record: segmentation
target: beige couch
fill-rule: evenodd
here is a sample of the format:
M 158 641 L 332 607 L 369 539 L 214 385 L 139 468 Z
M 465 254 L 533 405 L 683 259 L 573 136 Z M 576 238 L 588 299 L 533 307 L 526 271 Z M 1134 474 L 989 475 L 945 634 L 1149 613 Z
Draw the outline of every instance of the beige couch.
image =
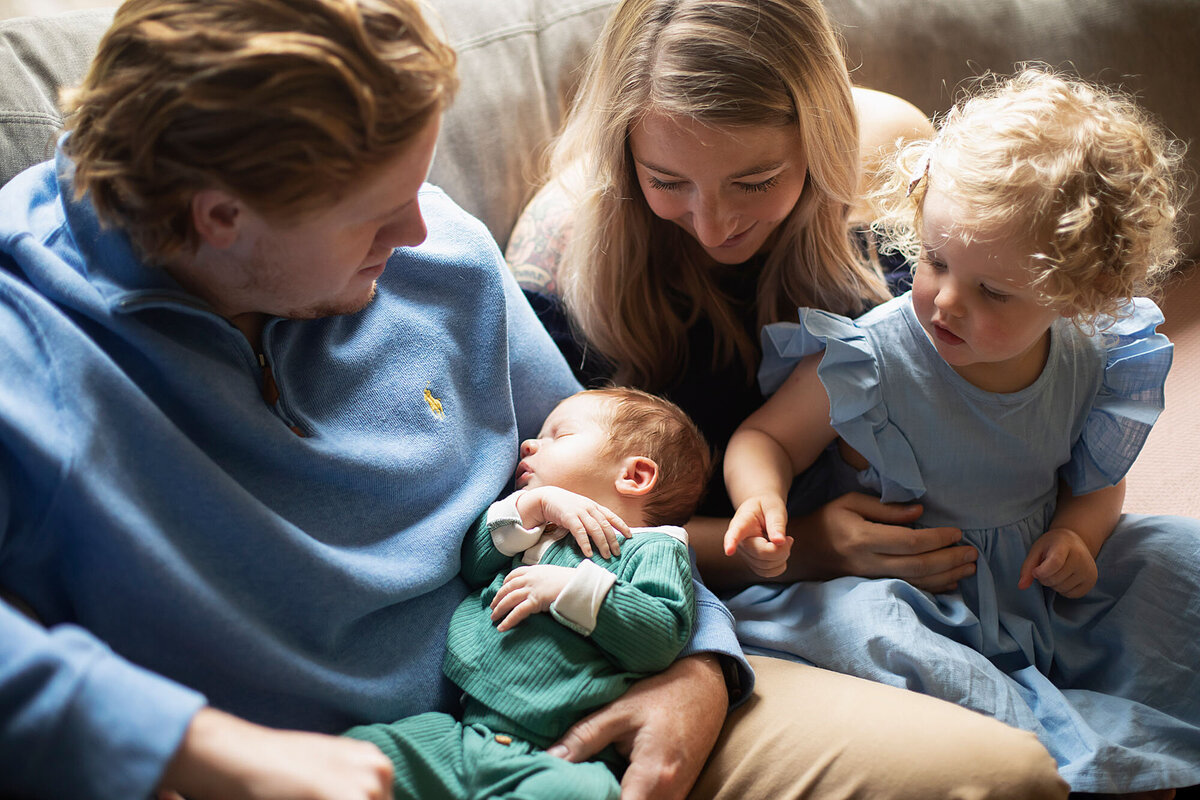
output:
M 843 27 L 848 59 L 857 83 L 904 96 L 930 115 L 947 109 L 961 80 L 983 69 L 1009 71 L 1017 60 L 1038 60 L 1073 69 L 1086 77 L 1118 83 L 1137 94 L 1180 137 L 1198 143 L 1189 155 L 1192 169 L 1200 173 L 1200 65 L 1194 51 L 1200 39 L 1200 13 L 1194 0 L 1092 0 L 1082 4 L 1055 0 L 825 0 L 833 18 Z M 431 178 L 467 209 L 483 219 L 502 247 L 520 210 L 536 185 L 537 152 L 556 129 L 578 75 L 578 64 L 615 0 L 430 0 L 460 56 L 462 90 L 446 118 Z M 0 24 L 0 184 L 24 167 L 49 157 L 59 118 L 54 102 L 58 87 L 78 80 L 112 11 L 85 11 Z M 1200 384 L 1200 279 L 1187 275 L 1165 297 L 1166 331 L 1176 342 L 1176 361 L 1168 386 L 1168 407 L 1130 478 L 1127 509 L 1200 515 L 1200 424 L 1194 418 L 1196 390 Z M 1200 257 L 1200 196 L 1193 199 L 1190 255 Z

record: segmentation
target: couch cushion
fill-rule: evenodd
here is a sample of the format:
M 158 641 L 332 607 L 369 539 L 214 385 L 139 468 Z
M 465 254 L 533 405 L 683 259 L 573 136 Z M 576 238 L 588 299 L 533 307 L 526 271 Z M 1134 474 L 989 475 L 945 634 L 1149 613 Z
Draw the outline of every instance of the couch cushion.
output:
M 427 0 L 459 54 L 461 86 L 456 102 L 446 115 L 430 180 L 442 186 L 455 200 L 484 221 L 502 246 L 537 179 L 537 152 L 557 128 L 581 62 L 616 0 Z M 27 167 L 50 157 L 62 119 L 57 102 L 59 87 L 75 85 L 82 78 L 99 39 L 111 21 L 113 10 L 105 9 L 0 21 L 0 134 L 0 185 Z
M 0 185 L 29 166 L 51 157 L 62 118 L 58 108 L 58 87 L 74 85 L 82 79 L 99 39 L 111 21 L 112 9 L 101 9 L 69 12 L 41 17 L 27 17 L 0 21 L 0 130 Z
M 461 85 L 457 99 L 446 116 L 430 178 L 466 209 L 484 221 L 503 248 L 518 215 L 538 183 L 539 157 L 544 145 L 556 131 L 578 77 L 578 68 L 616 0 L 431 0 L 459 57 Z

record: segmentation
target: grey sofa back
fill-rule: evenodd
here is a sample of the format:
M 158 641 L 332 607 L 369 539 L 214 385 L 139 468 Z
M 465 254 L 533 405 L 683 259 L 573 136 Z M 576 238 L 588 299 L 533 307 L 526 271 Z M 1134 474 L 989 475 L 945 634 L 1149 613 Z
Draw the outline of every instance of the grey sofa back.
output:
M 841 25 L 855 82 L 898 94 L 931 115 L 948 109 L 962 80 L 985 69 L 1008 72 L 1018 60 L 1038 60 L 1073 70 L 1086 77 L 1119 84 L 1134 92 L 1176 135 L 1195 143 L 1188 156 L 1192 170 L 1200 170 L 1200 61 L 1194 50 L 1200 39 L 1200 6 L 1193 0 L 1094 0 L 1070 4 L 1059 0 L 825 0 L 832 17 Z M 459 53 L 462 88 L 446 118 L 430 178 L 486 224 L 503 247 L 518 213 L 534 189 L 539 151 L 557 128 L 578 75 L 578 66 L 616 0 L 427 0 Z M 78 82 L 111 15 L 109 10 L 0 21 L 0 184 L 22 169 L 50 156 L 60 119 L 56 106 L 57 88 Z M 1200 196 L 1191 203 L 1190 251 L 1200 256 Z

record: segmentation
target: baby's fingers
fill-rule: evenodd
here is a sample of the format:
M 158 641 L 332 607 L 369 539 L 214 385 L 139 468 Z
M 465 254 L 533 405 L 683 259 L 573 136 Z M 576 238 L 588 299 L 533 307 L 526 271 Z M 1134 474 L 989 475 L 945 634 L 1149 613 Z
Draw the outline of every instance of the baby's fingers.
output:
M 513 576 L 517 574 L 516 570 L 507 577 L 490 604 L 492 621 L 494 622 L 504 616 L 529 595 L 529 589 L 522 582 L 513 580 Z
M 592 517 L 604 542 L 596 541 L 597 547 L 600 547 L 603 555 L 606 548 L 614 555 L 620 555 L 620 542 L 622 538 L 627 538 L 633 536 L 628 527 L 615 513 L 602 506 L 597 506 L 592 512 Z
M 536 601 L 531 597 L 527 597 L 521 602 L 514 606 L 497 625 L 497 630 L 503 632 L 513 628 L 525 619 L 529 617 L 538 610 Z M 496 615 L 494 611 L 493 616 L 493 621 L 495 621 Z

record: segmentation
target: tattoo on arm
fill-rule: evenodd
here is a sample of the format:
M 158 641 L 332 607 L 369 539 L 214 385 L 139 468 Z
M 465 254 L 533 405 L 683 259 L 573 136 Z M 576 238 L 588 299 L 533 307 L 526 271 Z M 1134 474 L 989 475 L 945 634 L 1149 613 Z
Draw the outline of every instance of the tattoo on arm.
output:
M 557 272 L 569 234 L 571 210 L 563 193 L 553 187 L 545 187 L 533 199 L 522 214 L 514 227 L 505 255 L 513 275 L 523 289 L 549 295 L 558 295 Z

